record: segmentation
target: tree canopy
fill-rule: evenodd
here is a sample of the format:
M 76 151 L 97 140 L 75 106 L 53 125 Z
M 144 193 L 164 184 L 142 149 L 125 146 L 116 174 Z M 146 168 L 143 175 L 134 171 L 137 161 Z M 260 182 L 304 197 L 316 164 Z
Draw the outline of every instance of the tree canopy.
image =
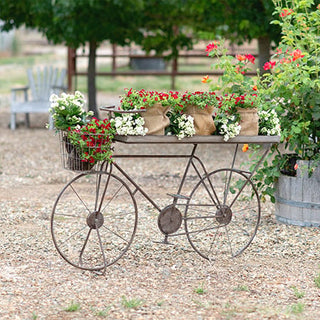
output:
M 95 60 L 96 50 L 100 43 L 105 40 L 122 45 L 128 44 L 131 40 L 139 42 L 142 35 L 140 31 L 141 22 L 140 22 L 143 5 L 143 0 L 14 0 L 0 0 L 0 18 L 5 22 L 1 30 L 9 30 L 15 27 L 17 28 L 23 25 L 30 28 L 35 28 L 42 32 L 46 36 L 48 40 L 56 44 L 63 43 L 73 48 L 77 48 L 82 45 L 89 43 L 90 47 L 88 73 L 88 85 L 89 107 L 97 116 L 96 101 L 95 70 Z
M 29 28 L 39 29 L 54 44 L 63 43 L 73 48 L 89 43 L 88 83 L 89 109 L 96 112 L 95 61 L 96 49 L 102 41 L 107 40 L 120 46 L 134 42 L 141 45 L 148 52 L 154 49 L 158 54 L 169 53 L 169 57 L 176 57 L 182 48 L 191 49 L 195 38 L 193 31 L 204 31 L 211 32 L 216 36 L 223 36 L 235 42 L 250 41 L 255 38 L 259 40 L 261 63 L 268 59 L 270 40 L 278 41 L 280 33 L 276 26 L 270 25 L 274 8 L 272 0 L 129 0 L 0 0 L 0 19 L 4 21 L 3 30 L 9 30 L 24 25 Z
M 272 0 L 198 0 L 190 3 L 191 9 L 195 14 L 194 28 L 199 31 L 207 31 L 217 37 L 219 36 L 224 37 L 230 40 L 234 43 L 241 44 L 246 41 L 250 42 L 254 39 L 258 39 L 259 53 L 259 58 L 260 71 L 265 62 L 269 60 L 269 54 L 272 40 L 277 44 L 280 40 L 280 29 L 277 25 L 269 24 L 274 19 L 273 14 L 275 7 Z

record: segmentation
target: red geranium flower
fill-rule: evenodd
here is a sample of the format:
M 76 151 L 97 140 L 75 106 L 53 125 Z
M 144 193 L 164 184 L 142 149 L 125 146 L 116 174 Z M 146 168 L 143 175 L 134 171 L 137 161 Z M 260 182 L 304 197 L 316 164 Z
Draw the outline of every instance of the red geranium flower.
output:
M 263 68 L 265 69 L 263 70 L 268 70 L 273 69 L 276 64 L 276 63 L 274 60 L 273 62 L 271 61 L 269 62 L 267 62 L 265 63 Z
M 210 52 L 218 47 L 216 43 L 218 42 L 214 41 L 213 43 L 207 45 L 206 49 L 205 51 L 207 52 L 207 56 L 209 55 L 209 51 Z
M 283 18 L 284 17 L 291 15 L 293 12 L 293 10 L 292 9 L 288 9 L 284 8 L 279 15 L 279 16 Z

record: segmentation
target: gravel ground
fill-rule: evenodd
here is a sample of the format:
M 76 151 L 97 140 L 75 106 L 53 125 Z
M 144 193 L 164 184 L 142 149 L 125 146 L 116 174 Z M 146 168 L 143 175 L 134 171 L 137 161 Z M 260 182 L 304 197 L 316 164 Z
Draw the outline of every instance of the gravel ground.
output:
M 115 264 L 107 268 L 105 275 L 80 270 L 71 266 L 60 257 L 53 244 L 50 232 L 50 217 L 54 201 L 62 187 L 74 174 L 60 168 L 58 137 L 42 128 L 47 118 L 35 115 L 31 117 L 32 128 L 26 129 L 22 124 L 14 133 L 8 129 L 9 115 L 7 108 L 0 109 L 0 285 L 0 319 L 203 319 L 320 319 L 320 290 L 315 283 L 315 279 L 320 276 L 320 239 L 319 228 L 306 228 L 282 225 L 275 222 L 272 203 L 264 203 L 260 227 L 253 242 L 241 256 L 232 259 L 222 256 L 218 260 L 209 262 L 193 251 L 186 237 L 173 238 L 173 245 L 162 245 L 153 241 L 163 239 L 157 228 L 157 213 L 142 197 L 138 196 L 139 221 L 137 233 L 133 243 L 126 255 Z M 170 200 L 166 194 L 175 188 L 180 174 L 180 161 L 152 160 L 152 162 L 131 160 L 128 166 L 134 177 L 146 187 L 157 203 L 164 207 Z M 231 149 L 222 146 L 214 150 L 204 145 L 199 152 L 207 162 L 209 170 L 230 160 Z M 125 146 L 121 145 L 118 151 L 143 152 L 142 147 Z M 181 147 L 171 146 L 168 151 L 175 153 Z

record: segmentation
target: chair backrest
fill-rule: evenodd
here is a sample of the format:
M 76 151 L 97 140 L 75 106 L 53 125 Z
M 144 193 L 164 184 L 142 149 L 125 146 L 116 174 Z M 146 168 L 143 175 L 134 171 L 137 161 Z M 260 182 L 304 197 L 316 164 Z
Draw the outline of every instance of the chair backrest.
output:
M 41 71 L 40 67 L 36 68 L 35 73 L 32 69 L 28 69 L 27 72 L 32 98 L 33 101 L 47 101 L 49 98 L 55 87 L 63 87 L 66 76 L 66 70 L 62 69 L 59 74 L 59 68 L 54 68 L 51 66 L 49 67 L 44 67 Z

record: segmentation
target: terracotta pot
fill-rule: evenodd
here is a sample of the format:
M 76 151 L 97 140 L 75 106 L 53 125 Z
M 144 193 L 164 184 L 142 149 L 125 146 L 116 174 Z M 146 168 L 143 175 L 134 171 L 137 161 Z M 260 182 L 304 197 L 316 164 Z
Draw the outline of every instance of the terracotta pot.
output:
M 191 115 L 194 119 L 195 134 L 198 135 L 211 135 L 216 129 L 213 119 L 212 115 L 213 113 L 214 106 L 208 106 L 207 108 L 203 109 L 198 108 L 196 105 L 188 105 L 184 113 L 188 115 Z
M 237 111 L 240 116 L 240 122 L 241 128 L 240 135 L 251 136 L 253 136 L 258 135 L 259 131 L 259 119 L 257 111 L 257 108 L 237 108 Z

